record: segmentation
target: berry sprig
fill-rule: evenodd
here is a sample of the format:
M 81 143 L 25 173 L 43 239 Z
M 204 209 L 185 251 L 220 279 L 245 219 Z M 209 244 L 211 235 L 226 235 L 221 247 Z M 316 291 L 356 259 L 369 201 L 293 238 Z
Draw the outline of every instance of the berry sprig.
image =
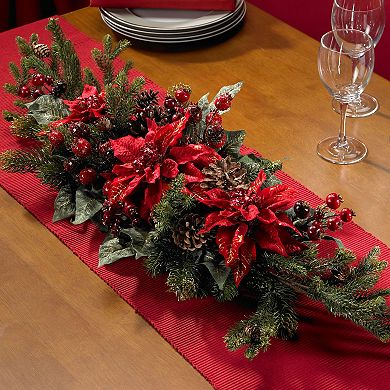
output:
M 138 226 L 142 221 L 139 214 L 138 208 L 132 203 L 126 200 L 124 203 L 120 202 L 111 202 L 110 200 L 106 200 L 103 205 L 102 210 L 102 221 L 103 225 L 107 227 L 111 234 L 115 236 L 119 236 L 121 229 L 126 228 L 130 226 Z
M 311 208 L 307 202 L 300 200 L 294 204 L 293 209 L 295 215 L 294 224 L 300 228 L 305 236 L 310 240 L 315 241 L 321 239 L 327 230 L 332 231 L 336 231 L 342 229 L 344 223 L 351 222 L 355 214 L 350 208 L 344 208 L 339 211 L 336 210 L 341 206 L 343 199 L 338 193 L 331 193 L 326 196 L 325 202 L 314 209 Z
M 20 87 L 18 94 L 21 98 L 31 100 L 31 99 L 35 100 L 40 96 L 47 94 L 52 94 L 58 97 L 66 90 L 64 82 L 60 81 L 55 81 L 52 76 L 48 75 L 44 75 L 40 73 L 32 73 L 29 78 L 28 82 Z

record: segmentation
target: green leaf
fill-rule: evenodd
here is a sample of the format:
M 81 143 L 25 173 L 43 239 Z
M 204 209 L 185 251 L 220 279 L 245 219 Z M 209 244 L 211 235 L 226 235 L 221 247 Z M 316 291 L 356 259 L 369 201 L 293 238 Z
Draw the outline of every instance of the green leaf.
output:
M 209 271 L 215 282 L 218 286 L 219 290 L 223 290 L 225 284 L 231 271 L 230 268 L 226 267 L 226 266 L 223 260 L 219 264 L 215 265 L 213 261 L 214 257 L 210 252 L 206 252 L 205 257 L 204 255 L 204 260 L 201 264 L 205 265 Z
M 62 186 L 59 191 L 54 203 L 54 209 L 53 222 L 54 222 L 74 216 L 76 208 L 74 197 L 74 193 L 73 195 L 70 185 Z
M 42 95 L 34 101 L 30 103 L 25 104 L 29 110 L 29 114 L 33 116 L 40 125 L 46 125 L 54 121 L 65 117 L 69 115 L 70 111 L 67 105 L 63 101 L 62 99 L 57 98 L 52 95 Z
M 143 230 L 132 227 L 131 228 L 123 229 L 121 230 L 121 234 L 124 234 L 130 238 L 130 242 L 133 249 L 135 253 L 134 254 L 135 258 L 138 259 L 141 257 L 146 257 L 148 254 L 148 252 L 145 245 L 146 240 L 149 234 L 148 232 Z
M 134 256 L 136 253 L 134 249 L 131 244 L 128 246 L 123 246 L 119 238 L 108 234 L 99 249 L 99 261 L 98 266 L 100 267 L 106 265 L 111 264 L 120 259 Z
M 342 241 L 339 239 L 335 237 L 327 235 L 323 235 L 321 238 L 325 240 L 332 241 L 333 241 L 337 244 L 338 248 L 342 249 L 345 248 L 345 247 Z
M 228 156 L 229 155 L 233 157 L 239 158 L 241 156 L 240 151 L 240 149 L 243 143 L 245 136 L 245 131 L 243 130 L 236 130 L 234 131 L 225 131 L 226 135 L 226 141 L 224 145 L 221 149 L 220 152 L 224 155 Z
M 102 204 L 97 200 L 89 196 L 84 190 L 78 189 L 76 192 L 76 203 L 75 218 L 72 224 L 80 224 L 86 221 L 92 217 L 102 208 Z

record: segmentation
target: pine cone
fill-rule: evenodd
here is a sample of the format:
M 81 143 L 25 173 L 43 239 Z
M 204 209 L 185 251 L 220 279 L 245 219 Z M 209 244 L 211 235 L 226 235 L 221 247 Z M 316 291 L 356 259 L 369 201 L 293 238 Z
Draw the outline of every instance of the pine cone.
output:
M 151 90 L 147 91 L 143 91 L 138 94 L 135 100 L 136 102 L 137 107 L 141 108 L 139 109 L 144 109 L 150 106 L 151 105 L 156 105 L 158 104 L 157 95 L 158 97 L 158 92 Z
M 177 226 L 172 235 L 175 244 L 181 248 L 185 250 L 193 251 L 197 249 L 201 248 L 206 241 L 205 235 L 198 233 L 203 222 L 202 218 L 196 214 L 189 214 L 179 220 Z
M 218 188 L 225 190 L 229 190 L 243 188 L 247 189 L 248 185 L 245 181 L 247 170 L 242 168 L 240 162 L 233 162 L 230 156 L 226 157 L 226 158 L 219 160 L 215 163 L 211 163 L 208 167 L 204 168 L 202 171 L 205 176 L 204 181 L 200 184 L 203 189 Z
M 40 43 L 33 43 L 32 45 L 32 49 L 35 56 L 41 59 L 49 57 L 51 53 L 50 49 L 46 44 Z

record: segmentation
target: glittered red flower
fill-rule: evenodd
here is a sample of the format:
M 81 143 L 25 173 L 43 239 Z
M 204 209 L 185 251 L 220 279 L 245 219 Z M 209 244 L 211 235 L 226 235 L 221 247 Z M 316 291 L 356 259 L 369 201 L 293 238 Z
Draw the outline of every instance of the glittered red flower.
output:
M 124 201 L 141 192 L 140 215 L 145 220 L 149 219 L 151 210 L 160 200 L 171 179 L 174 179 L 181 171 L 185 174 L 188 181 L 200 180 L 202 176 L 201 169 L 220 157 L 213 149 L 205 145 L 198 145 L 192 144 L 183 146 L 179 144 L 189 116 L 187 115 L 169 124 L 159 127 L 153 120 L 147 120 L 148 132 L 144 138 L 135 138 L 129 135 L 116 140 L 112 140 L 111 143 L 114 154 L 122 163 L 114 166 L 113 172 L 117 177 L 113 180 L 108 193 L 108 199 L 113 202 Z
M 72 101 L 67 100 L 63 101 L 68 105 L 71 112 L 67 117 L 57 121 L 51 123 L 51 127 L 55 127 L 64 124 L 72 122 L 76 122 L 81 121 L 87 123 L 104 116 L 106 109 L 106 105 L 104 97 L 104 92 L 98 93 L 97 89 L 93 86 L 88 85 L 84 85 L 84 89 L 81 96 Z
M 249 272 L 251 265 L 256 259 L 257 248 L 277 253 L 286 256 L 294 252 L 302 250 L 305 246 L 294 239 L 290 232 L 294 231 L 299 234 L 299 232 L 295 227 L 284 211 L 291 205 L 293 190 L 284 185 L 261 188 L 266 178 L 265 172 L 260 171 L 256 180 L 246 189 L 239 189 L 228 191 L 215 188 L 195 195 L 201 203 L 220 210 L 213 211 L 206 216 L 205 224 L 200 233 L 205 233 L 217 226 L 216 239 L 220 253 L 224 257 L 226 265 L 232 269 L 236 285 L 238 286 L 244 277 Z

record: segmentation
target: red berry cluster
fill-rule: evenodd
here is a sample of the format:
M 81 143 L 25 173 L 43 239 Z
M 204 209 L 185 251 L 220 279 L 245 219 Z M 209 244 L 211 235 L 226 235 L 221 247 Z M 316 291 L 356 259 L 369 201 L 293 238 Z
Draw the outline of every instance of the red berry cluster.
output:
M 55 80 L 50 76 L 46 76 L 40 73 L 35 73 L 31 75 L 31 76 L 27 84 L 20 87 L 18 92 L 19 96 L 25 99 L 36 99 L 40 96 L 46 94 L 47 92 L 51 92 L 50 86 L 52 86 Z
M 164 101 L 164 106 L 168 115 L 170 116 L 172 121 L 176 121 L 185 115 L 186 109 L 189 105 L 189 101 L 191 93 L 190 89 L 184 87 L 180 87 L 175 90 L 173 95 L 167 95 Z M 195 108 L 191 104 L 191 115 L 193 111 L 195 117 L 199 117 L 199 113 L 197 113 Z M 201 116 L 199 120 L 201 120 Z
M 133 203 L 126 201 L 124 203 L 120 202 L 113 202 L 106 200 L 103 205 L 102 212 L 102 222 L 110 231 L 114 236 L 118 236 L 120 232 L 121 228 L 125 228 L 129 226 L 139 225 L 141 223 L 141 219 L 139 215 L 138 208 Z
M 206 124 L 206 128 L 204 134 L 204 142 L 211 147 L 216 149 L 220 148 L 225 144 L 226 140 L 226 134 L 222 125 L 222 117 L 220 113 L 230 108 L 232 99 L 231 95 L 225 94 L 221 94 L 216 98 L 214 102 L 215 110 L 208 113 L 205 119 Z
M 325 203 L 317 207 L 311 216 L 309 205 L 305 202 L 301 201 L 296 202 L 294 206 L 294 212 L 298 218 L 307 218 L 309 226 L 308 226 L 306 231 L 307 237 L 311 240 L 318 240 L 325 231 L 327 229 L 331 231 L 336 231 L 342 228 L 343 224 L 352 221 L 354 214 L 353 210 L 348 208 L 344 208 L 339 211 L 337 211 L 343 201 L 342 197 L 336 193 L 329 193 L 326 198 Z

